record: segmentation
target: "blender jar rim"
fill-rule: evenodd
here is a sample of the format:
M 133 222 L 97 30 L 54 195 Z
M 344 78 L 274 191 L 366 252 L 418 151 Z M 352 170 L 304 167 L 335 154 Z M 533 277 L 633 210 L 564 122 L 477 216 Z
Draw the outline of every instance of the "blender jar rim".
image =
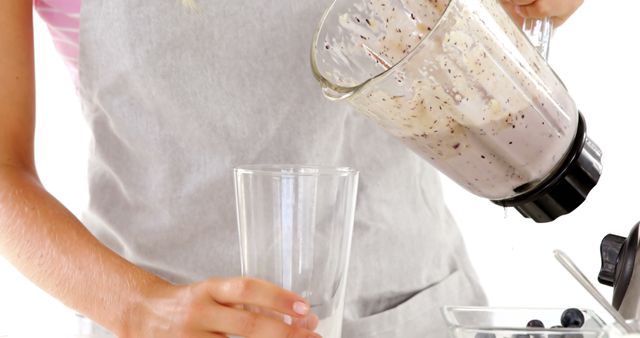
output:
M 318 67 L 317 56 L 318 53 L 317 48 L 320 36 L 320 33 L 325 26 L 326 21 L 329 15 L 333 10 L 337 2 L 343 0 L 334 0 L 330 6 L 326 9 L 321 18 L 318 26 L 314 34 L 311 51 L 311 67 L 315 78 L 321 83 L 323 90 L 327 97 L 333 100 L 340 100 L 348 98 L 356 93 L 371 81 L 385 77 L 389 74 L 396 68 L 401 66 L 406 63 L 425 41 L 431 38 L 432 34 L 436 31 L 441 24 L 443 20 L 450 12 L 453 3 L 460 0 L 450 0 L 442 14 L 438 19 L 436 23 L 433 27 L 420 42 L 413 46 L 410 51 L 387 69 L 354 86 L 342 86 L 334 83 L 326 78 L 320 71 Z

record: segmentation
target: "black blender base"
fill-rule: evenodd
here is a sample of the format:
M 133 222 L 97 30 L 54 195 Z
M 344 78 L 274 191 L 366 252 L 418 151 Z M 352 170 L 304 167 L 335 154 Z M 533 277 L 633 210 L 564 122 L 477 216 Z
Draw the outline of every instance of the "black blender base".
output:
M 599 148 L 586 134 L 586 124 L 584 118 L 580 113 L 577 132 L 572 146 L 560 165 L 546 178 L 537 184 L 528 183 L 516 189 L 521 191 L 529 187 L 528 191 L 509 199 L 491 201 L 503 207 L 513 207 L 525 217 L 529 218 L 539 223 L 550 222 L 563 215 L 570 213 L 583 203 L 591 189 L 597 184 L 602 171 L 601 158 L 602 154 Z

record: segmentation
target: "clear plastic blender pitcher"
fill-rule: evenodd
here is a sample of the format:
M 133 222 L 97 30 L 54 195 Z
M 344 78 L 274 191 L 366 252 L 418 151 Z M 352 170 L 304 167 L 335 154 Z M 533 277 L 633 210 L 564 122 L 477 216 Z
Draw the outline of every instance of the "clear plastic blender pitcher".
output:
M 600 176 L 600 150 L 586 135 L 585 123 L 564 86 L 540 54 L 496 0 L 336 0 L 326 12 L 314 40 L 312 54 L 312 68 L 327 98 L 346 101 L 401 140 L 442 172 L 472 193 L 492 200 L 500 205 L 516 207 L 522 214 L 539 222 L 550 221 L 575 209 L 585 198 Z

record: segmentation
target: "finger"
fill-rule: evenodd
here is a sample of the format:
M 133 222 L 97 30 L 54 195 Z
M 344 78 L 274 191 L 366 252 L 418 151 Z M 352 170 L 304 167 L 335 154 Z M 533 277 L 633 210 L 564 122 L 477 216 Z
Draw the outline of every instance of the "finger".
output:
M 321 336 L 304 328 L 287 325 L 283 321 L 271 318 L 260 314 L 237 309 L 216 304 L 214 310 L 209 313 L 208 318 L 203 318 L 203 324 L 208 325 L 204 329 L 227 334 L 253 338 L 278 338 L 282 337 L 295 338 L 321 338 Z
M 524 19 L 521 15 L 516 12 L 515 11 L 515 7 L 513 4 L 509 3 L 503 2 L 502 5 L 505 10 L 514 21 L 519 28 L 523 25 Z
M 518 5 L 514 7 L 515 12 L 520 16 L 526 18 L 537 18 L 535 19 L 544 18 L 550 16 L 551 8 L 547 7 L 546 2 L 541 1 L 537 1 L 532 4 L 528 5 Z
M 515 5 L 523 6 L 532 4 L 537 0 L 509 0 L 509 2 Z
M 206 282 L 209 292 L 215 301 L 222 304 L 242 304 L 260 306 L 258 307 L 269 309 L 296 317 L 304 317 L 309 313 L 310 307 L 305 299 L 292 292 L 288 291 L 262 280 L 247 278 L 231 278 L 226 280 L 213 279 Z
M 527 5 L 519 5 L 515 7 L 515 11 L 520 15 L 527 18 L 538 18 L 551 17 L 562 23 L 572 14 L 578 9 L 583 2 L 583 0 L 565 0 L 561 1 L 555 0 L 539 0 Z
M 557 15 L 553 17 L 555 26 L 559 26 L 567 20 L 584 2 L 583 0 L 567 0 L 566 3 L 566 7 L 563 14 Z
M 187 335 L 190 338 L 229 338 L 229 337 L 223 334 L 210 332 L 192 332 Z
M 293 324 L 292 325 L 299 327 L 300 327 L 313 331 L 316 329 L 319 323 L 319 319 L 317 315 L 313 313 L 310 313 L 310 314 L 303 318 L 293 320 Z

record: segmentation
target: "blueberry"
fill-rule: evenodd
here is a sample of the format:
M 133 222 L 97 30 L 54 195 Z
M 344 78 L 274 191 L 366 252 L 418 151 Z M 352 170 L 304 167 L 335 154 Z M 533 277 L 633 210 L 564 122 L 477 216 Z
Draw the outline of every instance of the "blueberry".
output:
M 566 335 L 562 334 L 550 334 L 549 333 L 548 338 L 562 338 Z M 563 326 L 559 325 L 553 325 L 555 326 L 551 326 L 550 329 L 554 329 L 563 328 Z
M 579 328 L 583 326 L 585 319 L 583 313 L 579 309 L 573 308 L 569 308 L 564 311 L 561 316 L 561 323 L 563 327 L 568 328 Z
M 496 335 L 492 333 L 490 333 L 480 332 L 475 335 L 475 338 L 496 338 Z
M 533 319 L 528 322 L 526 326 L 528 328 L 538 328 L 542 329 L 545 327 L 544 326 L 543 322 L 537 319 Z M 530 338 L 542 338 L 545 336 L 541 334 L 531 334 L 525 337 Z
M 544 325 L 542 321 L 535 319 L 533 319 L 528 322 L 526 326 L 528 328 L 544 328 Z

